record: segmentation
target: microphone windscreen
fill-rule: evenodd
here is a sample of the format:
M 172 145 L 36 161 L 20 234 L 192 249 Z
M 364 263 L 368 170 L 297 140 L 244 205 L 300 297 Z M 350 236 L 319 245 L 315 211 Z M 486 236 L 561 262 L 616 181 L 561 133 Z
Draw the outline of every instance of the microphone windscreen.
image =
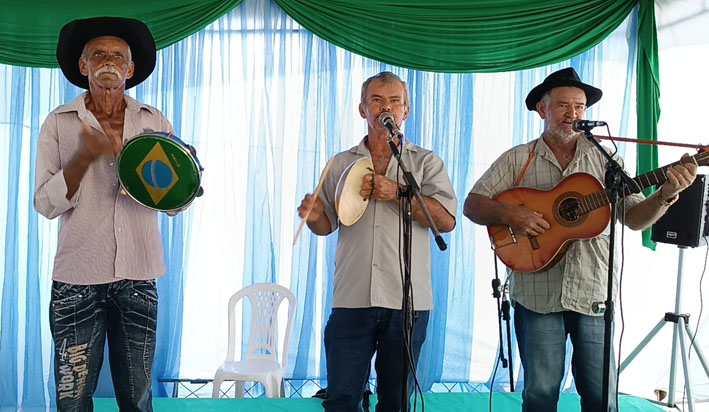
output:
M 392 114 L 388 112 L 383 112 L 379 115 L 379 119 L 380 123 L 385 124 L 388 122 L 393 122 L 394 120 L 394 118 Z

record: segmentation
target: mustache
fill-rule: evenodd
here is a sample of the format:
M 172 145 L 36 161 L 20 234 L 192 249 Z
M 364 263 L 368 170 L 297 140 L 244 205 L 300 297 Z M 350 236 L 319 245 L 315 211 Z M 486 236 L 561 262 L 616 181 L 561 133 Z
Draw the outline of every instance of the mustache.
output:
M 96 78 L 102 74 L 107 73 L 115 75 L 121 79 L 122 79 L 122 75 L 112 66 L 111 65 L 107 65 L 100 68 L 95 72 L 94 77 L 97 77 Z
M 573 137 L 577 134 L 577 132 L 564 130 L 561 126 L 557 125 L 554 125 L 545 131 L 545 133 L 548 133 L 557 137 L 565 139 L 569 139 Z

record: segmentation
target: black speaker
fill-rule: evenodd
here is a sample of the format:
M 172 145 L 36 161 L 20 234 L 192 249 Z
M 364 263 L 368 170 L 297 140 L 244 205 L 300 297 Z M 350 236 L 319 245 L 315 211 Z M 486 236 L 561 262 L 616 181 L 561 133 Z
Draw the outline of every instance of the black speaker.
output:
M 688 247 L 695 247 L 706 244 L 706 238 L 709 234 L 709 224 L 707 224 L 707 216 L 709 181 L 706 175 L 697 175 L 692 185 L 680 193 L 679 200 L 669 208 L 666 214 L 662 217 L 652 226 L 651 239 L 656 242 L 665 243 Z

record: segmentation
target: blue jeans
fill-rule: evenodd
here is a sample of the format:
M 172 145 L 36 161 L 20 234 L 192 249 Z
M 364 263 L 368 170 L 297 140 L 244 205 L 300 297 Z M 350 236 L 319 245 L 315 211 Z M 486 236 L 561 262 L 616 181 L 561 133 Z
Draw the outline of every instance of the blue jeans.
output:
M 603 317 L 590 316 L 568 311 L 546 314 L 540 314 L 527 309 L 516 302 L 514 312 L 515 328 L 522 365 L 524 369 L 524 389 L 522 395 L 523 403 L 522 412 L 556 411 L 565 367 L 566 337 L 569 334 L 573 347 L 571 365 L 577 391 L 580 395 L 582 412 L 598 412 L 602 409 L 604 339 L 605 323 Z M 612 347 L 611 354 L 609 397 L 609 406 L 611 411 L 616 411 L 616 370 Z
M 402 311 L 375 307 L 350 309 L 346 308 L 333 308 L 324 332 L 327 368 L 327 397 L 323 402 L 324 409 L 329 412 L 352 412 L 361 411 L 362 395 L 366 385 L 372 357 L 376 351 L 375 369 L 377 374 L 377 412 L 393 412 L 401 410 L 403 352 Z M 417 363 L 421 347 L 425 339 L 429 315 L 429 311 L 417 311 L 413 331 L 413 348 L 414 362 Z M 408 380 L 408 393 L 413 394 L 413 380 L 410 372 Z
M 139 281 L 124 280 L 113 283 L 98 285 L 74 285 L 53 281 L 50 308 L 50 326 L 55 348 L 54 368 L 58 411 L 65 412 L 93 411 L 92 397 L 95 390 L 103 361 L 104 347 L 107 337 L 109 358 L 116 399 L 120 411 L 152 412 L 152 368 L 155 346 L 158 296 L 155 281 Z

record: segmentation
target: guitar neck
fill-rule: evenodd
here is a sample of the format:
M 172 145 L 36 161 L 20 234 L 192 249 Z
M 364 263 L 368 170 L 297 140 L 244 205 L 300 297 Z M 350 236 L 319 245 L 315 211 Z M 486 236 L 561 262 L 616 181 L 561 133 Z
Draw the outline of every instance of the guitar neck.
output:
M 639 176 L 633 179 L 636 185 L 642 190 L 655 185 L 662 184 L 667 180 L 667 176 L 666 172 L 670 167 L 681 164 L 688 164 L 692 163 L 701 166 L 708 164 L 709 158 L 709 153 L 705 152 L 700 152 L 698 154 L 681 159 L 678 161 L 654 170 Z M 579 199 L 579 213 L 584 214 L 606 205 L 610 203 L 610 196 L 611 192 L 608 188 L 600 191 L 587 195 Z M 632 193 L 631 189 L 624 185 L 623 190 L 626 196 Z

